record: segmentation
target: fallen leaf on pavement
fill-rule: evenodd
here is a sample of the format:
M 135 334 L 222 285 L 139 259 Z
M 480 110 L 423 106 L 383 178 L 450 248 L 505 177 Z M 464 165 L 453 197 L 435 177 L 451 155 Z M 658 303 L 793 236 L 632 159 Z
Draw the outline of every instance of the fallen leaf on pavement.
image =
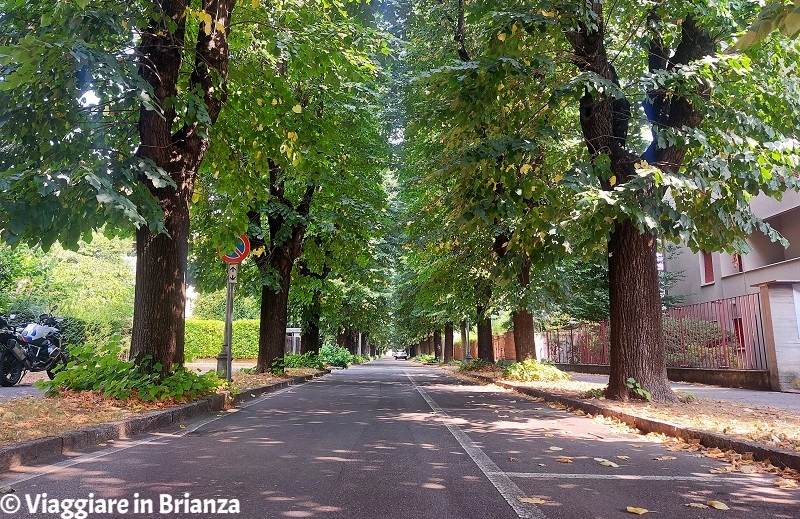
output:
M 573 461 L 571 458 L 567 457 L 558 457 L 560 458 L 556 458 L 556 461 L 563 463 L 573 463 Z
M 541 498 L 537 497 L 519 497 L 518 495 L 517 499 L 521 502 L 523 503 L 536 504 L 545 504 L 548 502 L 547 501 Z
M 549 450 L 554 451 L 559 451 L 563 450 L 562 448 L 554 446 L 549 447 Z
M 710 506 L 715 509 L 722 510 L 727 510 L 731 509 L 724 503 L 719 501 L 711 500 L 710 500 L 706 503 Z
M 627 461 L 631 458 L 629 456 L 623 455 L 619 455 L 615 457 L 621 460 Z
M 694 503 L 688 503 L 683 506 L 685 506 L 695 508 L 705 509 L 709 508 L 709 506 L 701 503 L 696 503 L 692 502 Z
M 651 511 L 648 510 L 643 508 L 639 508 L 629 506 L 626 508 L 627 512 L 638 515 L 642 515 L 647 513 Z
M 658 461 L 673 460 L 677 459 L 676 457 L 672 456 L 664 456 L 660 457 L 654 458 L 653 459 Z
M 614 468 L 618 468 L 620 466 L 619 465 L 606 459 L 602 458 L 594 458 L 594 460 L 598 462 L 601 465 Z
M 10 486 L 2 486 L 4 487 L 0 487 L 0 495 L 5 494 L 7 494 L 15 492 L 15 490 Z
M 795 489 L 799 488 L 797 482 L 791 480 L 781 479 L 777 481 L 776 480 L 776 485 L 781 488 L 788 489 Z
M 545 436 L 546 437 L 552 438 L 556 436 L 555 435 L 550 433 L 546 433 Z

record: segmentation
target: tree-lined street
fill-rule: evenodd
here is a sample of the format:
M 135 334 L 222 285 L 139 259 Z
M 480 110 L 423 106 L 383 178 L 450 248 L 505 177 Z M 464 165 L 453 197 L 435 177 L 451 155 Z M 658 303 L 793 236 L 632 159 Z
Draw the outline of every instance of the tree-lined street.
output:
M 723 466 L 719 461 L 691 452 L 669 451 L 665 446 L 577 415 L 488 386 L 472 385 L 437 369 L 386 359 L 334 373 L 321 379 L 256 399 L 231 412 L 187 421 L 184 428 L 164 431 L 127 443 L 119 442 L 57 464 L 7 474 L 0 485 L 10 484 L 18 497 L 46 492 L 49 498 L 86 498 L 89 493 L 102 498 L 152 499 L 158 511 L 160 493 L 177 497 L 239 499 L 242 517 L 463 518 L 602 518 L 630 516 L 625 507 L 641 507 L 668 517 L 705 517 L 718 511 L 684 506 L 690 503 L 723 502 L 730 508 L 725 517 L 793 518 L 799 505 L 796 492 L 777 488 L 768 476 L 753 474 L 713 474 L 708 471 Z M 604 466 L 594 458 L 603 458 L 620 466 Z M 519 498 L 532 498 L 539 504 L 522 502 Z

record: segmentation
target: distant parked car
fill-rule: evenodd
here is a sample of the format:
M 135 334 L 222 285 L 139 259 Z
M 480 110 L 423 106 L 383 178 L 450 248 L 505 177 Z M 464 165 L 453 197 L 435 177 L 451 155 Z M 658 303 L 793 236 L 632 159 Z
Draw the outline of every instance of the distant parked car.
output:
M 401 359 L 406 360 L 407 360 L 408 356 L 407 352 L 404 348 L 399 350 L 395 350 L 393 355 L 395 360 Z

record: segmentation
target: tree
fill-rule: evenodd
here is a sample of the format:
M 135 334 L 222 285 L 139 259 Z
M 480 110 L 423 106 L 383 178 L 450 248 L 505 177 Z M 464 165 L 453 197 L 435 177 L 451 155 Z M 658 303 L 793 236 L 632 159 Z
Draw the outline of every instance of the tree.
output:
M 208 180 L 207 200 L 197 199 L 200 214 L 197 227 L 207 231 L 198 236 L 198 261 L 211 257 L 214 249 L 246 229 L 253 248 L 253 262 L 259 271 L 248 278 L 256 281 L 261 297 L 261 319 L 257 370 L 271 370 L 276 359 L 283 356 L 292 274 L 295 264 L 303 255 L 309 230 L 316 235 L 339 232 L 335 227 L 342 222 L 328 219 L 338 212 L 342 219 L 358 219 L 364 206 L 380 208 L 383 193 L 372 186 L 380 186 L 381 157 L 385 139 L 375 114 L 377 92 L 375 88 L 380 72 L 377 60 L 386 50 L 384 38 L 373 28 L 371 11 L 366 5 L 340 2 L 287 2 L 272 10 L 261 10 L 253 20 L 252 31 L 239 48 L 230 76 L 231 90 L 227 108 L 237 117 L 225 120 L 219 127 L 221 135 L 210 151 L 210 161 L 203 178 Z M 319 274 L 326 268 L 309 260 L 307 267 Z M 219 171 L 238 171 L 238 176 L 233 182 Z M 329 53 L 331 46 L 348 52 Z M 198 277 L 207 269 L 198 266 Z M 370 220 L 358 222 L 363 228 Z
M 3 237 L 9 244 L 21 239 L 49 246 L 57 239 L 72 247 L 93 228 L 129 228 L 128 220 L 136 224 L 137 272 L 131 355 L 138 359 L 151 356 L 163 375 L 183 360 L 184 285 L 189 231 L 189 207 L 198 170 L 208 145 L 208 134 L 225 103 L 229 53 L 228 36 L 235 0 L 205 0 L 196 11 L 185 2 L 135 3 L 48 2 L 31 7 L 17 3 L 4 7 L 3 39 L 11 49 L 2 60 L 5 107 L 4 144 L 0 160 L 6 181 L 2 189 Z M 53 80 L 41 82 L 42 74 Z

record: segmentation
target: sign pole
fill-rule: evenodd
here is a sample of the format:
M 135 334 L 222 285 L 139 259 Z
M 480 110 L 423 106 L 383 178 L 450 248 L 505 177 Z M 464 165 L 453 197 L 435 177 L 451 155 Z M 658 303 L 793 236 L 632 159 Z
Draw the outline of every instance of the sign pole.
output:
M 245 235 L 240 235 L 236 248 L 232 253 L 225 255 L 221 255 L 224 262 L 228 263 L 227 270 L 227 290 L 226 299 L 225 322 L 222 350 L 217 357 L 217 372 L 220 377 L 225 378 L 230 382 L 232 378 L 232 336 L 233 302 L 234 290 L 235 286 L 238 281 L 238 266 L 240 262 L 244 260 L 250 251 L 250 245 L 249 241 Z

